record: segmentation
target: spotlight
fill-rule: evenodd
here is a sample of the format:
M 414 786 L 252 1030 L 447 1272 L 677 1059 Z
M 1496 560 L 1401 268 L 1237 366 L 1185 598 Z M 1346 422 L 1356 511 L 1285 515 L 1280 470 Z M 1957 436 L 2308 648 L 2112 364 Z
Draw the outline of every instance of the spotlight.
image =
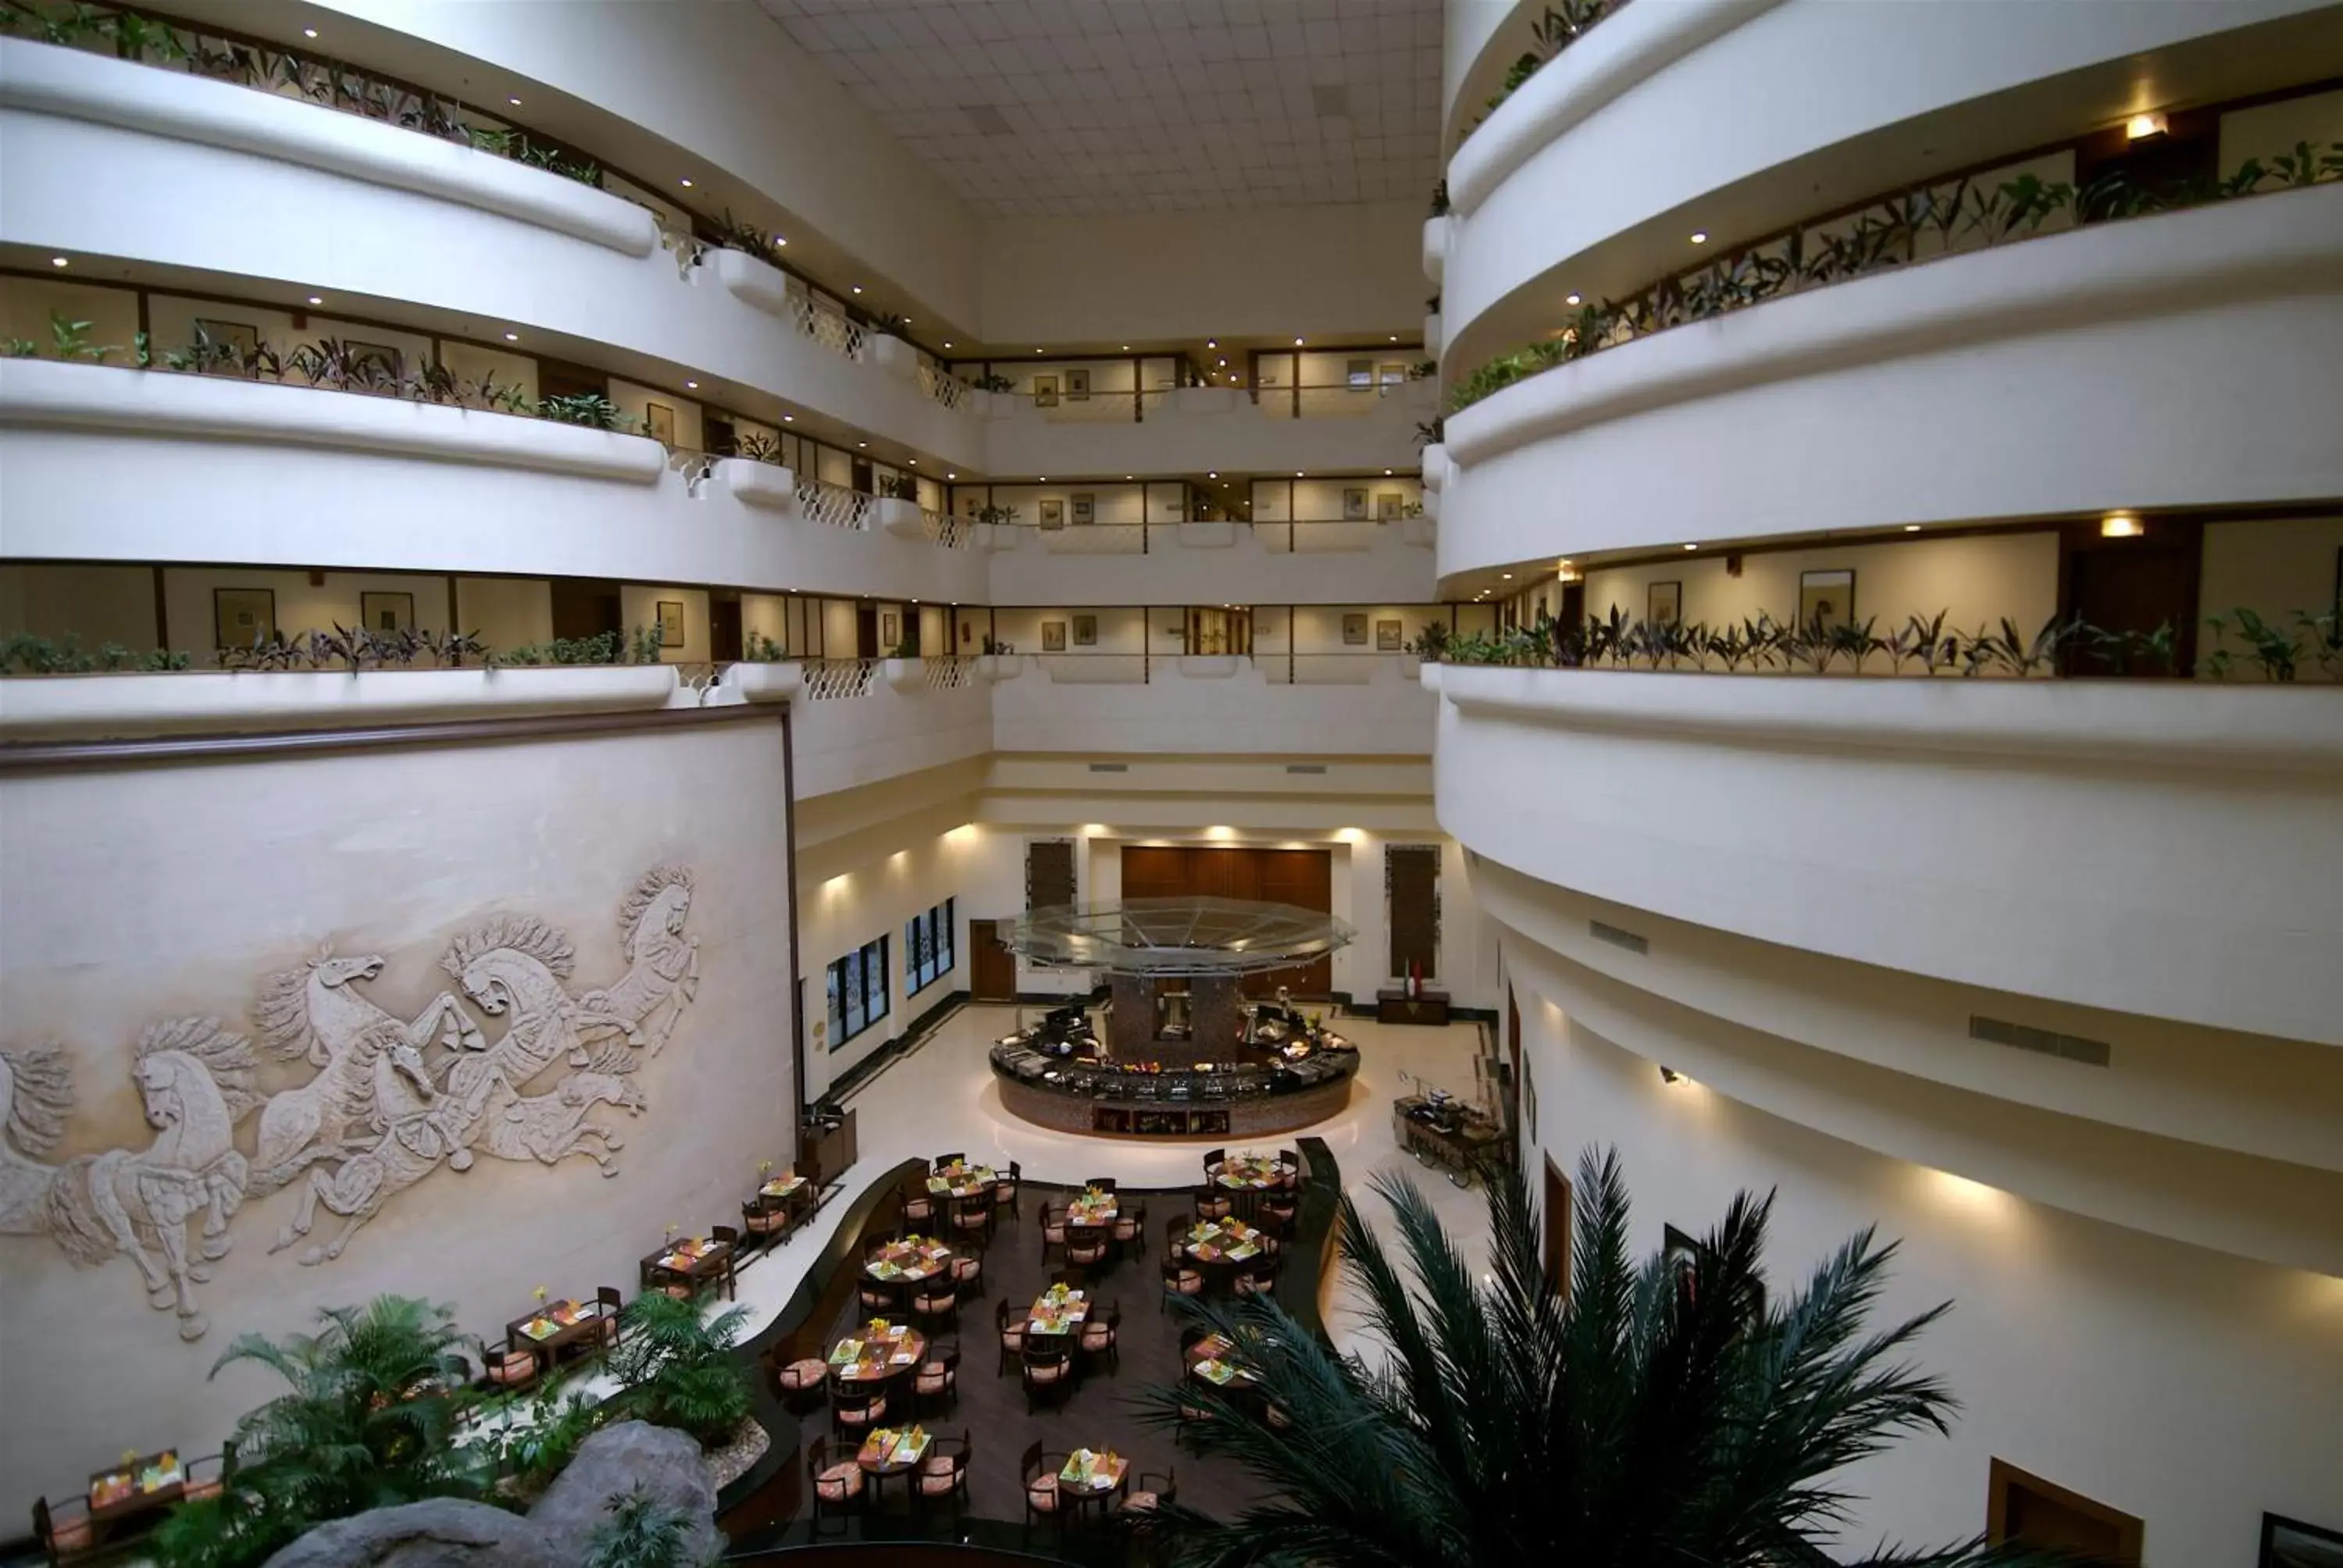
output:
M 1690 236 L 1691 244 L 1699 245 L 1706 243 L 1709 237 L 1706 231 L 1695 231 Z

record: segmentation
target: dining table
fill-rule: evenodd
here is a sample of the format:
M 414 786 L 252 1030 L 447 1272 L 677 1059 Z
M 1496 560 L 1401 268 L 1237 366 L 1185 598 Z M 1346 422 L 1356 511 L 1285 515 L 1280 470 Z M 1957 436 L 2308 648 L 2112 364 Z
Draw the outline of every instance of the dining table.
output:
M 1028 1315 L 1027 1329 L 1029 1335 L 1062 1335 L 1076 1332 L 1087 1319 L 1091 1308 L 1085 1292 L 1082 1289 L 1054 1286 L 1035 1299 Z
M 1111 1225 L 1119 1216 L 1119 1200 L 1116 1192 L 1098 1190 L 1086 1190 L 1083 1193 L 1069 1200 L 1066 1208 L 1066 1221 L 1069 1226 L 1098 1227 Z
M 644 1289 L 662 1289 L 670 1284 L 679 1284 L 695 1291 L 710 1281 L 721 1282 L 727 1299 L 732 1298 L 734 1288 L 732 1270 L 734 1249 L 730 1243 L 708 1238 L 684 1238 L 641 1260 L 640 1279 Z
M 937 1239 L 909 1235 L 875 1250 L 866 1260 L 865 1272 L 873 1280 L 890 1284 L 916 1284 L 950 1271 L 953 1257 L 952 1250 Z
M 928 1344 L 925 1335 L 910 1326 L 873 1318 L 860 1333 L 841 1339 L 826 1358 L 830 1374 L 844 1382 L 875 1382 L 899 1377 L 918 1368 Z
M 1232 1191 L 1253 1192 L 1268 1190 L 1280 1184 L 1283 1172 L 1274 1156 L 1243 1153 L 1226 1158 L 1214 1178 L 1216 1185 Z
M 1214 1221 L 1200 1221 L 1191 1226 L 1182 1247 L 1188 1256 L 1198 1263 L 1235 1265 L 1250 1261 L 1262 1253 L 1262 1232 L 1241 1220 L 1232 1217 Z
M 1073 1512 L 1094 1506 L 1102 1511 L 1110 1499 L 1123 1490 L 1129 1473 L 1129 1459 L 1113 1452 L 1078 1448 L 1071 1452 L 1057 1475 L 1061 1495 Z
M 932 1447 L 932 1434 L 916 1425 L 907 1428 L 880 1427 L 870 1432 L 856 1455 L 856 1464 L 870 1481 L 874 1505 L 880 1500 L 884 1483 L 890 1478 L 906 1475 L 915 1471 Z
M 997 1173 L 989 1166 L 951 1165 L 936 1168 L 927 1179 L 926 1189 L 930 1194 L 956 1199 L 967 1199 L 989 1192 L 997 1181 Z
M 598 1346 L 606 1321 L 597 1309 L 566 1298 L 541 1303 L 530 1315 L 508 1322 L 507 1343 L 511 1349 L 530 1351 L 548 1370 L 584 1345 Z

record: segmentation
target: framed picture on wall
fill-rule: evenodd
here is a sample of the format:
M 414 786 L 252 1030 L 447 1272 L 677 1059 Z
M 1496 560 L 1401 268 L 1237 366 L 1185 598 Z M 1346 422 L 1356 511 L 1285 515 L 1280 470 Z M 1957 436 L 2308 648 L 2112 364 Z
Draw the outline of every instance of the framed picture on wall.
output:
M 1648 586 L 1646 619 L 1650 624 L 1660 625 L 1676 624 L 1681 618 L 1681 582 L 1676 580 L 1653 582 Z
M 1401 518 L 1404 501 L 1401 491 L 1383 491 L 1377 493 L 1375 499 L 1376 516 L 1379 520 L 1393 520 Z
M 671 407 L 657 402 L 648 402 L 645 408 L 645 433 L 664 445 L 673 445 L 675 437 L 675 411 Z
M 1088 526 L 1095 523 L 1095 496 L 1091 493 L 1075 493 L 1071 498 L 1071 523 L 1075 526 Z
M 215 613 L 215 648 L 246 648 L 274 641 L 277 634 L 274 608 L 274 589 L 222 588 L 214 589 Z
M 207 373 L 258 379 L 258 368 L 253 360 L 259 343 L 258 330 L 254 324 L 199 317 L 194 320 L 200 367 Z
M 880 638 L 882 653 L 891 657 L 894 649 L 899 646 L 900 639 L 900 628 L 898 612 L 881 612 Z
M 2327 1529 L 2300 1521 L 2271 1513 L 2264 1513 L 2258 1568 L 2333 1568 L 2343 1562 L 2343 1532 Z
M 408 592 L 362 592 L 361 597 L 361 620 L 366 628 L 377 633 L 395 633 L 413 629 L 415 623 L 414 596 Z
M 1054 529 L 1064 527 L 1064 514 L 1063 500 L 1057 498 L 1045 498 L 1039 502 L 1039 526 L 1043 528 Z
M 1342 634 L 1344 646 L 1364 646 L 1367 640 L 1368 617 L 1363 613 L 1344 613 L 1342 621 Z
M 1088 367 L 1075 367 L 1067 368 L 1065 375 L 1066 398 L 1071 402 L 1089 401 L 1091 395 L 1091 373 Z
M 1071 643 L 1077 647 L 1095 647 L 1098 640 L 1098 619 L 1094 614 L 1077 614 L 1071 617 Z
M 1041 622 L 1042 650 L 1046 653 L 1061 653 L 1065 651 L 1067 644 L 1067 624 L 1061 619 Z
M 1801 572 L 1799 583 L 1798 626 L 1804 628 L 1818 625 L 1825 628 L 1853 624 L 1855 613 L 1855 575 L 1854 569 L 1824 569 Z
M 659 600 L 656 604 L 660 646 L 664 648 L 679 648 L 685 644 L 685 607 L 682 601 Z
M 347 343 L 349 365 L 349 378 L 352 386 L 384 390 L 397 390 L 403 379 L 403 354 L 395 346 L 351 340 Z
M 1057 406 L 1059 399 L 1060 380 L 1056 375 L 1037 376 L 1032 378 L 1031 388 L 1034 404 L 1039 407 L 1049 407 Z
M 1373 384 L 1373 362 L 1367 359 L 1351 359 L 1346 362 L 1345 380 L 1349 389 L 1363 391 L 1371 389 Z
M 1363 487 L 1345 487 L 1342 492 L 1342 516 L 1345 520 L 1366 520 L 1369 516 L 1369 491 Z
M 1378 651 L 1403 651 L 1403 622 L 1398 619 L 1378 619 L 1375 624 L 1375 645 Z
M 1377 376 L 1379 385 L 1387 387 L 1404 385 L 1408 378 L 1408 367 L 1403 362 L 1384 362 L 1379 366 Z

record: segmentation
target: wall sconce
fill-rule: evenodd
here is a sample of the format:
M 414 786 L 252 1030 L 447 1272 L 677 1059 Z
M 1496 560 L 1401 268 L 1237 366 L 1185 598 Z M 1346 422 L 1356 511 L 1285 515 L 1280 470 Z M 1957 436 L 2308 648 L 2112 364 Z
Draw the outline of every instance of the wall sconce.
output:
M 2145 528 L 2136 516 L 2125 513 L 2115 513 L 2104 518 L 2100 527 L 2101 537 L 2108 538 L 2123 538 L 2142 537 Z
M 1685 1077 L 1673 1069 L 1663 1064 L 1657 1069 L 1663 1083 L 1671 1086 L 1690 1081 Z
M 2167 134 L 2168 127 L 2166 116 L 2160 113 L 2142 113 L 2129 117 L 2125 127 L 2127 140 L 2136 141 Z

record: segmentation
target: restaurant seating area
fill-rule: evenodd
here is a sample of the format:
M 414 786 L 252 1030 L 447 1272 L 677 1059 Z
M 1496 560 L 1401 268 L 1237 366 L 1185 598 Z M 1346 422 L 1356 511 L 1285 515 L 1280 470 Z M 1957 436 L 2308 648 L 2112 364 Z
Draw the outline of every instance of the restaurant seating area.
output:
M 1143 1422 L 1135 1395 L 1142 1386 L 1194 1382 L 1242 1390 L 1247 1375 L 1240 1349 L 1147 1304 L 1149 1295 L 1202 1297 L 1292 1288 L 1281 1275 L 1306 1178 L 1298 1151 L 1212 1151 L 1193 1188 L 1139 1191 L 1103 1173 L 1071 1188 L 1026 1183 L 1015 1169 L 992 1170 L 955 1151 L 913 1167 L 845 1249 L 834 1312 L 765 1351 L 763 1374 L 782 1408 L 799 1422 L 802 1503 L 785 1538 L 886 1539 L 930 1535 L 966 1520 L 1021 1521 L 1021 1539 L 1086 1560 L 1145 1529 L 1148 1513 L 1176 1498 L 1225 1511 L 1252 1503 L 1245 1476 L 1184 1449 L 1179 1432 Z M 1315 1322 L 1316 1263 L 1299 1285 Z

